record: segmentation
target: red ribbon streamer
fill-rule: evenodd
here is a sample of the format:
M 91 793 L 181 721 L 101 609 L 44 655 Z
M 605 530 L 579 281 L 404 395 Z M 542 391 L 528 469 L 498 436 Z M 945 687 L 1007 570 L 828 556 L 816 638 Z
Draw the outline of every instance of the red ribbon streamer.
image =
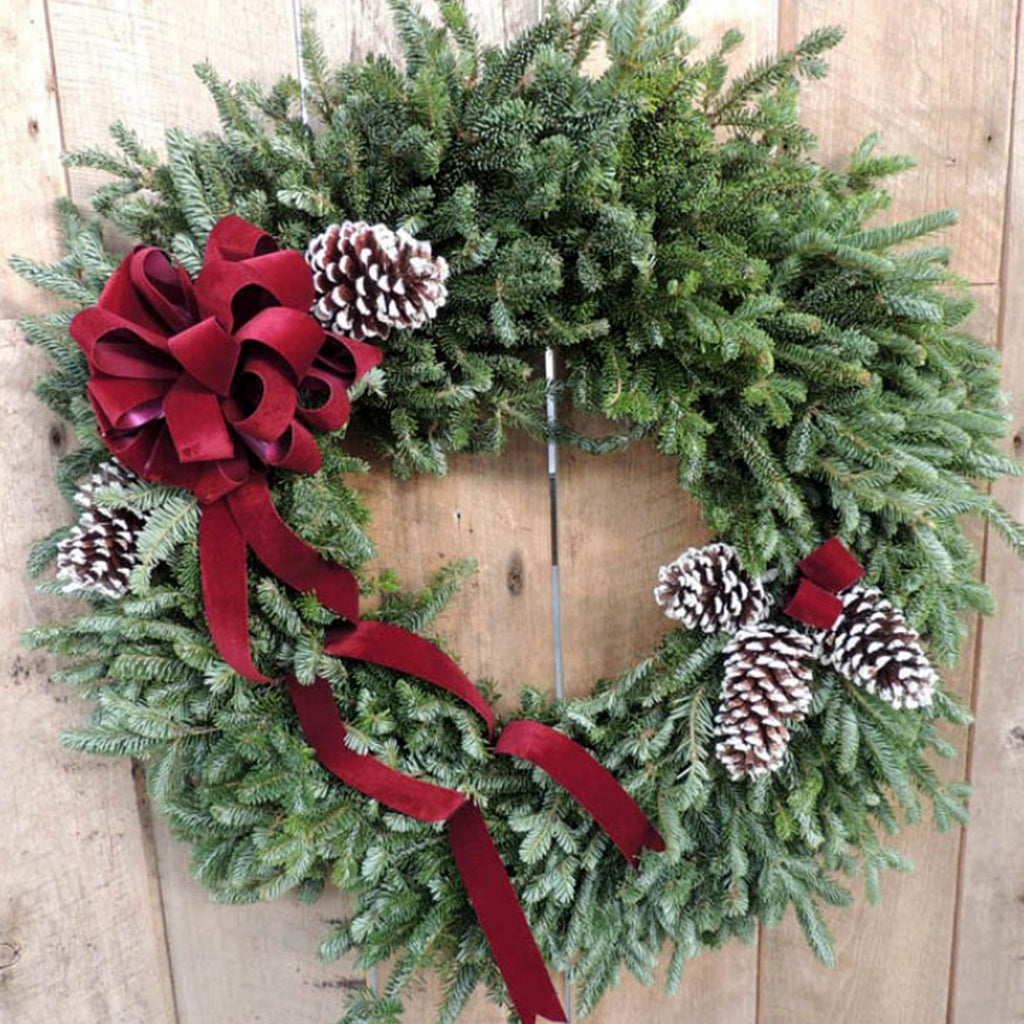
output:
M 476 686 L 453 660 L 428 640 L 409 631 L 380 621 L 360 620 L 334 625 L 327 632 L 325 646 L 326 653 L 339 657 L 368 661 L 427 680 L 455 695 L 479 713 L 486 722 L 489 736 L 493 736 L 495 727 L 493 711 Z
M 290 529 L 275 509 L 266 478 L 267 466 L 316 473 L 322 460 L 311 431 L 339 430 L 349 419 L 348 387 L 380 362 L 382 352 L 373 346 L 325 333 L 309 312 L 313 299 L 312 276 L 300 253 L 279 250 L 271 235 L 237 217 L 225 217 L 212 229 L 202 270 L 195 283 L 159 249 L 140 246 L 121 263 L 95 305 L 72 321 L 71 334 L 87 356 L 90 368 L 89 394 L 105 444 L 117 458 L 143 478 L 188 488 L 201 502 L 199 545 L 204 603 L 213 640 L 224 659 L 246 679 L 271 682 L 254 664 L 248 627 L 248 549 L 280 580 L 317 598 L 343 619 L 328 631 L 325 650 L 331 655 L 374 663 L 424 679 L 455 695 L 479 713 L 494 737 L 494 713 L 478 689 L 451 658 L 424 638 L 388 623 L 359 620 L 358 585 L 351 571 L 325 558 Z M 540 1015 L 562 1022 L 565 1016 L 522 909 L 480 811 L 462 794 L 406 775 L 345 745 L 346 730 L 326 680 L 303 687 L 291 676 L 285 681 L 306 737 L 324 767 L 352 787 L 395 810 L 424 821 L 446 822 L 454 858 L 519 1016 L 527 1024 Z M 572 794 L 597 820 L 632 864 L 643 847 L 665 849 L 660 835 L 610 773 L 577 743 L 541 723 L 517 721 L 507 727 L 496 750 L 532 761 Z
M 347 784 L 392 809 L 426 822 L 447 822 L 449 843 L 458 869 L 522 1023 L 532 1024 L 538 1014 L 556 1022 L 567 1020 L 531 932 L 524 913 L 480 811 L 462 793 L 409 777 L 387 766 L 371 756 L 353 752 L 344 742 L 345 730 L 329 685 L 323 678 L 306 687 L 291 677 L 288 681 L 289 691 L 307 739 L 323 765 Z
M 552 728 L 535 721 L 517 720 L 509 723 L 503 730 L 495 751 L 526 759 L 547 773 L 576 799 L 608 834 L 627 860 L 635 867 L 640 851 L 647 847 L 661 852 L 666 848 L 663 839 L 636 803 L 608 770 L 580 745 Z
M 836 595 L 864 576 L 864 568 L 836 536 L 819 546 L 815 551 L 798 563 L 798 568 L 803 575 L 795 592 L 784 609 L 784 613 L 815 628 L 830 629 L 842 612 L 842 602 Z

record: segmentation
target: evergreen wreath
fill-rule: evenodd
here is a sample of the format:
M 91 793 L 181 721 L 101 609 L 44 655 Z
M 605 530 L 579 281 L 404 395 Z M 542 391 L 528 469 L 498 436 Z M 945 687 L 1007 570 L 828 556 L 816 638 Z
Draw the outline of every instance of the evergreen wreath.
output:
M 216 221 L 234 213 L 320 262 L 326 319 L 357 300 L 351 262 L 330 277 L 323 258 L 353 259 L 345 245 L 370 246 L 375 303 L 404 273 L 426 297 L 387 307 L 386 361 L 352 388 L 357 418 L 399 474 L 444 471 L 448 452 L 498 452 L 510 427 L 601 452 L 644 438 L 672 457 L 718 541 L 662 569 L 657 598 L 678 624 L 647 659 L 580 699 L 557 701 L 526 687 L 512 716 L 547 723 L 592 752 L 653 820 L 667 847 L 626 863 L 603 830 L 542 771 L 494 754 L 473 711 L 409 675 L 324 654 L 324 630 L 335 614 L 254 564 L 249 568 L 252 653 L 266 673 L 329 680 L 353 750 L 472 797 L 482 807 L 546 961 L 574 981 L 578 1013 L 587 1013 L 625 968 L 647 983 L 667 942 L 670 989 L 700 952 L 780 921 L 791 904 L 816 955 L 834 960 L 819 906 L 849 903 L 841 876 L 862 876 L 873 900 L 882 869 L 909 867 L 885 838 L 929 809 L 940 829 L 965 820 L 965 785 L 941 783 L 927 756 L 953 754 L 938 725 L 968 723 L 969 712 L 943 688 L 928 659 L 953 664 L 965 632 L 963 613 L 994 611 L 958 518 L 979 515 L 1024 556 L 1024 533 L 981 484 L 1022 470 L 998 448 L 1006 427 L 996 354 L 961 328 L 972 306 L 941 245 L 907 245 L 955 221 L 948 210 L 877 228 L 865 223 L 890 203 L 883 181 L 912 161 L 878 154 L 871 134 L 841 171 L 819 166 L 797 109 L 799 80 L 821 78 L 838 30 L 818 30 L 789 52 L 726 80 L 734 31 L 706 58 L 677 23 L 686 0 L 585 2 L 569 14 L 551 5 L 543 20 L 504 48 L 482 47 L 460 0 L 441 2 L 442 25 L 434 28 L 408 0 L 390 0 L 403 42 L 403 68 L 380 56 L 331 69 L 308 18 L 303 36 L 304 86 L 288 76 L 269 89 L 225 83 L 207 64 L 196 67 L 220 111 L 220 135 L 168 129 L 166 163 L 119 123 L 116 152 L 78 151 L 66 163 L 109 172 L 87 220 L 66 200 L 58 206 L 68 254 L 54 266 L 15 259 L 20 273 L 77 307 L 24 321 L 25 333 L 54 360 L 36 390 L 74 428 L 81 445 L 59 463 L 60 490 L 89 517 L 40 541 L 30 557 L 34 575 L 58 560 L 60 572 L 42 588 L 88 596 L 89 611 L 28 633 L 28 642 L 72 659 L 56 676 L 96 703 L 90 722 L 65 738 L 74 750 L 143 759 L 151 801 L 194 850 L 194 876 L 224 902 L 267 900 L 294 889 L 311 901 L 329 883 L 355 894 L 355 912 L 322 942 L 327 959 L 357 948 L 364 967 L 396 957 L 384 988 L 351 997 L 348 1024 L 396 1021 L 412 973 L 432 967 L 445 983 L 441 1020 L 452 1021 L 479 983 L 499 1002 L 508 999 L 439 827 L 392 812 L 340 783 L 316 762 L 283 687 L 252 685 L 218 655 L 203 611 L 196 500 L 184 490 L 138 478 L 111 463 L 86 396 L 89 366 L 68 332 L 76 308 L 93 305 L 121 259 L 104 243 L 103 226 L 166 251 L 193 277 Z M 418 594 L 364 568 L 374 552 L 366 509 L 344 479 L 369 467 L 347 452 L 341 431 L 317 436 L 322 466 L 316 474 L 271 473 L 273 500 L 287 524 L 325 557 L 358 573 L 364 596 L 379 595 L 378 620 L 424 634 L 471 567 L 454 562 Z M 782 613 L 808 554 L 837 534 L 865 568 L 865 582 L 839 596 L 842 617 L 816 630 Z M 533 356 L 546 345 L 558 350 L 565 372 L 556 397 L 615 421 L 618 433 L 596 438 L 545 423 L 546 385 Z M 589 78 L 580 65 L 602 43 L 609 67 Z

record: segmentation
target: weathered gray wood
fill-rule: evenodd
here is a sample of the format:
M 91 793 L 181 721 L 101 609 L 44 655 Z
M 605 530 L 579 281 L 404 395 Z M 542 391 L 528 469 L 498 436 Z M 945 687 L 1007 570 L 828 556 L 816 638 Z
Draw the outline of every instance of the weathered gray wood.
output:
M 413 588 L 424 585 L 432 573 L 454 558 L 475 558 L 477 570 L 438 621 L 437 628 L 471 677 L 495 681 L 507 707 L 515 706 L 515 695 L 525 684 L 543 688 L 551 685 L 554 677 L 552 632 L 549 506 L 543 447 L 525 437 L 516 434 L 501 457 L 453 457 L 447 477 L 419 476 L 407 481 L 396 480 L 385 463 L 375 462 L 369 475 L 351 480 L 373 511 L 371 531 L 380 551 L 377 566 L 393 568 Z
M 977 284 L 998 281 L 1007 166 L 1014 64 L 1016 0 L 931 0 L 925 3 L 895 3 L 884 0 L 780 0 L 780 44 L 786 48 L 817 27 L 839 23 L 847 32 L 844 42 L 827 57 L 832 71 L 824 82 L 812 83 L 804 90 L 801 106 L 806 124 L 821 136 L 823 156 L 840 163 L 873 128 L 883 131 L 883 152 L 913 154 L 919 165 L 893 182 L 894 204 L 884 220 L 903 219 L 948 206 L 959 210 L 961 223 L 945 237 L 955 248 L 953 267 Z
M 60 113 L 53 73 L 44 0 L 9 0 L 0 11 L 0 80 L 4 85 L 4 102 L 0 115 L 0 316 L 12 318 L 53 305 L 39 291 L 16 276 L 7 264 L 8 255 L 17 254 L 41 260 L 56 258 L 59 250 L 53 210 L 54 200 L 66 190 L 65 175 L 60 163 L 61 137 Z
M 189 878 L 189 849 L 170 835 L 160 819 L 155 822 L 168 940 L 173 964 L 179 1024 L 280 1024 L 289 1021 L 330 1024 L 341 1015 L 346 991 L 366 985 L 365 975 L 354 968 L 351 957 L 328 965 L 318 962 L 317 945 L 335 921 L 350 912 L 350 903 L 336 890 L 330 888 L 314 906 L 303 904 L 288 896 L 274 902 L 243 906 L 228 906 L 215 903 Z
M 54 44 L 68 147 L 107 145 L 107 125 L 120 118 L 139 131 L 144 140 L 159 147 L 167 127 L 213 128 L 217 112 L 191 65 L 209 58 L 221 74 L 232 79 L 256 78 L 266 83 L 297 70 L 292 0 L 235 0 L 214 4 L 141 5 L 119 0 L 84 5 L 63 0 L 51 0 Z M 344 987 L 365 980 L 347 961 L 324 967 L 316 961 L 317 944 L 328 928 L 323 919 L 343 916 L 347 904 L 334 892 L 313 908 L 286 899 L 257 907 L 229 908 L 216 905 L 188 873 L 188 853 L 159 822 L 155 830 L 156 853 L 180 1024 L 247 1024 L 288 1020 L 331 1021 L 341 1012 Z M 73 198 L 83 203 L 103 175 L 77 171 L 72 177 Z
M 976 714 L 970 764 L 972 824 L 966 832 L 962 866 L 961 891 L 950 1003 L 949 1024 L 972 1024 L 976 1021 L 1015 1022 L 1024 1019 L 1024 813 L 1024 690 L 1020 684 L 1024 663 L 1024 573 L 1018 560 L 990 529 L 985 560 L 985 576 L 998 601 L 999 615 L 982 625 L 975 698 Z M 1024 202 L 1024 86 L 1019 79 L 1015 85 L 1013 143 L 1009 205 L 1005 215 L 1007 242 L 1002 276 L 1003 304 L 1000 329 L 1004 368 L 1004 387 L 1010 397 L 1011 436 L 1006 449 L 1019 460 L 1024 452 L 1024 238 L 1019 230 Z M 1017 480 L 998 483 L 993 489 L 995 495 L 1019 520 L 1024 519 L 1024 483 Z M 1017 37 L 1019 62 L 1024 34 Z
M 992 282 L 998 276 L 1005 184 L 1010 98 L 1007 90 L 1014 60 L 1011 4 L 987 3 L 926 5 L 909 18 L 901 7 L 881 2 L 831 4 L 782 0 L 780 32 L 786 46 L 816 26 L 837 21 L 847 25 L 848 37 L 831 59 L 832 72 L 826 82 L 811 84 L 802 103 L 808 122 L 819 132 L 823 160 L 839 163 L 868 130 L 881 124 L 886 130 L 885 151 L 916 153 L 920 167 L 895 183 L 895 201 L 886 219 L 900 219 L 948 204 L 962 209 L 962 226 L 943 237 L 957 248 L 955 266 L 973 281 Z M 859 902 L 854 909 L 827 915 L 835 936 L 839 966 L 831 971 L 814 963 L 792 917 L 776 932 L 766 934 L 761 966 L 761 1020 L 825 1019 L 852 1024 L 865 1020 L 866 1007 L 878 1024 L 927 1024 L 944 1018 L 949 996 L 950 959 L 954 956 L 960 835 L 938 835 L 926 822 L 903 835 L 897 844 L 917 867 L 913 875 L 885 878 L 878 909 Z M 975 332 L 995 342 L 999 289 L 991 284 L 975 289 L 980 308 L 973 325 Z M 975 645 L 969 641 L 957 672 L 946 674 L 947 683 L 969 701 L 974 683 Z M 963 777 L 966 736 L 950 732 L 962 751 L 957 758 L 938 767 L 945 778 Z M 893 88 L 893 69 L 899 67 L 900 88 Z M 999 1018 L 967 1015 L 967 1021 Z M 983 531 L 972 526 L 979 542 Z
M 285 74 L 297 74 L 292 0 L 222 0 L 218 2 L 138 3 L 128 0 L 48 0 L 57 78 L 59 85 L 66 147 L 72 150 L 88 146 L 113 147 L 107 129 L 115 120 L 124 120 L 147 143 L 160 148 L 167 128 L 205 129 L 217 125 L 216 109 L 193 69 L 193 65 L 208 59 L 222 76 L 232 80 L 254 79 L 267 83 Z M 105 176 L 95 171 L 73 170 L 70 177 L 73 197 L 83 203 Z
M 67 751 L 58 743 L 61 731 L 81 723 L 86 709 L 68 691 L 48 681 L 52 659 L 20 649 L 19 632 L 67 613 L 67 601 L 39 596 L 23 567 L 32 542 L 67 519 L 67 509 L 53 482 L 55 460 L 68 442 L 62 425 L 31 395 L 31 384 L 45 361 L 29 348 L 15 324 L 0 320 L 0 436 L 3 440 L 4 485 L 0 490 L 0 649 L 3 667 L 0 682 L 0 1020 L 14 1024 L 78 1024 L 83 1021 L 170 1024 L 175 1020 L 157 884 L 136 804 L 131 766 L 126 761 L 108 761 Z

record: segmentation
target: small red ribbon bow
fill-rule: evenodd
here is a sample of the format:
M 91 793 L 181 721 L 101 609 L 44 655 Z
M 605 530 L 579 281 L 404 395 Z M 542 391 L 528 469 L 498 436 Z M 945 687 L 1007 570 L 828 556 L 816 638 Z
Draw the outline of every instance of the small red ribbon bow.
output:
M 815 551 L 797 564 L 803 576 L 794 594 L 784 609 L 785 614 L 816 628 L 829 629 L 834 625 L 842 611 L 843 605 L 837 595 L 864 576 L 864 568 L 837 537 L 833 537 L 818 547 Z
M 81 311 L 71 323 L 70 333 L 86 355 L 90 370 L 88 393 L 105 443 L 116 458 L 143 478 L 187 488 L 201 503 L 199 546 L 204 603 L 212 638 L 223 658 L 246 679 L 272 683 L 253 663 L 248 628 L 247 549 L 277 577 L 300 591 L 311 591 L 341 618 L 326 634 L 326 654 L 384 665 L 430 682 L 456 695 L 480 714 L 493 738 L 496 720 L 486 699 L 452 659 L 425 638 L 387 623 L 360 619 L 357 580 L 347 568 L 326 559 L 290 529 L 275 509 L 265 473 L 268 467 L 311 473 L 320 469 L 320 453 L 311 432 L 337 430 L 349 420 L 348 387 L 382 360 L 379 348 L 325 332 L 309 311 L 315 297 L 311 271 L 300 253 L 279 249 L 272 236 L 238 217 L 228 216 L 216 223 L 196 282 L 157 248 L 140 246 L 115 271 L 94 307 Z M 531 1024 L 538 1014 L 558 1021 L 566 1018 L 480 809 L 464 794 L 413 778 L 350 748 L 329 682 L 322 678 L 303 686 L 292 676 L 285 680 L 305 736 L 326 769 L 363 794 L 421 821 L 445 821 L 455 861 L 521 1020 Z M 495 751 L 525 759 L 545 771 L 590 812 L 632 864 L 644 848 L 665 849 L 661 837 L 629 794 L 583 747 L 540 722 L 510 722 Z

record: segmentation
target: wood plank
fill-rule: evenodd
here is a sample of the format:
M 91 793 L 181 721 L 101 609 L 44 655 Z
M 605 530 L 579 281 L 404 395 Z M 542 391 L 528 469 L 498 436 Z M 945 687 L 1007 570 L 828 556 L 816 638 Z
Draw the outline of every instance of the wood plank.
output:
M 9 255 L 18 254 L 41 260 L 53 260 L 60 254 L 53 205 L 57 197 L 66 191 L 66 177 L 60 163 L 61 137 L 60 113 L 49 42 L 44 0 L 10 0 L 0 13 L 0 79 L 5 83 L 5 102 L 0 113 L 0 153 L 6 157 L 0 188 L 0 317 L 12 318 L 56 304 L 35 288 L 18 278 L 6 263 Z
M 885 153 L 910 153 L 919 160 L 918 167 L 895 180 L 893 208 L 882 217 L 882 222 L 919 215 L 936 208 L 953 207 L 960 211 L 961 223 L 946 236 L 956 250 L 952 266 L 975 283 L 993 283 L 998 279 L 1010 123 L 1016 3 L 1011 0 L 942 0 L 909 6 L 880 0 L 780 0 L 781 45 L 790 46 L 813 28 L 836 23 L 847 28 L 847 38 L 828 58 L 832 70 L 827 80 L 806 87 L 801 103 L 806 124 L 819 134 L 826 163 L 839 162 L 875 127 L 883 132 Z
M 947 204 L 960 208 L 963 222 L 946 239 L 958 248 L 954 266 L 974 281 L 994 281 L 998 275 L 1008 137 L 1008 82 L 1013 67 L 1012 5 L 980 2 L 968 5 L 934 4 L 907 19 L 895 6 L 882 3 L 829 4 L 782 0 L 779 31 L 786 46 L 818 24 L 844 22 L 851 32 L 833 58 L 831 78 L 806 90 L 803 105 L 808 122 L 820 133 L 825 162 L 840 161 L 867 129 L 880 124 L 887 132 L 886 152 L 916 152 L 921 165 L 896 185 L 891 221 Z M 810 960 L 793 919 L 765 939 L 761 966 L 761 1021 L 768 1022 L 802 1016 L 848 1022 L 861 1022 L 868 1006 L 875 1021 L 926 1024 L 944 1018 L 949 990 L 949 963 L 954 938 L 959 836 L 940 836 L 926 825 L 909 831 L 898 844 L 917 866 L 914 874 L 885 880 L 880 908 L 859 905 L 851 911 L 828 914 L 841 964 L 832 972 Z M 979 288 L 975 331 L 994 339 L 998 293 L 994 287 Z M 962 664 L 948 682 L 967 698 L 971 695 L 974 666 L 969 642 Z M 889 68 L 898 60 L 909 72 L 906 87 L 893 92 Z M 946 777 L 957 777 L 965 767 L 964 753 L 940 769 Z M 943 59 L 954 48 L 959 53 L 956 62 Z
M 621 672 L 645 655 L 670 625 L 650 596 L 658 566 L 674 558 L 683 548 L 709 539 L 697 506 L 679 487 L 675 478 L 675 463 L 647 445 L 635 445 L 626 451 L 598 458 L 568 448 L 558 451 L 558 536 L 565 690 L 568 696 L 587 693 L 597 678 Z M 678 995 L 668 997 L 660 980 L 649 989 L 628 975 L 620 986 L 608 993 L 588 1019 L 598 1024 L 637 1020 L 683 1024 L 752 1024 L 756 1016 L 757 947 L 734 943 L 687 966 Z M 724 31 L 737 26 L 745 38 L 732 66 L 736 71 L 776 48 L 776 6 L 774 0 L 737 0 L 713 4 L 706 0 L 693 4 L 681 24 L 701 41 L 699 51 L 713 49 Z M 615 595 L 607 600 L 595 600 L 595 595 Z
M 97 0 L 85 4 L 76 0 L 48 0 L 67 149 L 91 146 L 110 147 L 109 125 L 120 119 L 138 132 L 144 142 L 161 149 L 166 129 L 175 125 L 196 131 L 217 125 L 215 106 L 193 71 L 193 64 L 209 59 L 221 75 L 233 80 L 254 79 L 267 84 L 284 74 L 297 74 L 292 0 L 225 0 L 215 3 L 137 3 L 132 0 Z M 82 204 L 105 176 L 97 172 L 76 169 L 71 172 L 72 196 Z
M 668 562 L 690 545 L 704 543 L 710 535 L 700 519 L 699 506 L 677 485 L 675 460 L 659 454 L 650 444 L 639 444 L 607 456 L 593 456 L 568 447 L 558 451 L 558 536 L 564 680 L 566 696 L 585 696 L 599 678 L 620 674 L 650 652 L 658 639 L 672 627 L 651 595 L 659 566 Z M 577 426 L 585 426 L 595 433 L 609 428 L 604 422 L 577 418 Z M 595 606 L 594 595 L 612 595 Z
M 765 933 L 761 961 L 759 1021 L 826 1020 L 842 1024 L 863 1024 L 867 1010 L 874 1024 L 931 1024 L 944 1018 L 949 990 L 949 966 L 955 923 L 958 857 L 962 837 L 958 830 L 942 835 L 927 821 L 909 829 L 893 843 L 914 865 L 913 873 L 883 877 L 880 904 L 869 906 L 858 883 L 853 887 L 856 903 L 849 909 L 827 909 L 824 917 L 835 939 L 838 967 L 829 970 L 815 961 L 791 912 L 779 929 Z M 977 616 L 973 616 L 962 659 L 955 671 L 943 673 L 950 689 L 970 702 L 974 683 Z M 978 307 L 970 327 L 978 336 L 994 342 L 999 291 L 992 285 L 974 289 Z M 957 757 L 936 765 L 942 779 L 963 779 L 966 768 L 967 738 L 962 730 L 944 729 L 946 736 L 960 748 Z M 985 532 L 977 522 L 968 526 L 975 544 L 980 547 Z M 968 1015 L 966 1022 L 999 1019 Z
M 85 5 L 63 0 L 51 0 L 55 49 L 69 148 L 106 143 L 106 125 L 122 118 L 159 149 L 167 127 L 208 128 L 216 125 L 216 111 L 191 66 L 208 57 L 225 77 L 268 82 L 298 69 L 291 0 L 232 0 L 221 4 L 143 5 L 117 0 Z M 246 1024 L 293 1019 L 330 1021 L 342 1011 L 339 990 L 365 980 L 350 959 L 324 967 L 316 963 L 317 944 L 327 929 L 324 919 L 343 916 L 348 905 L 337 892 L 327 894 L 314 908 L 286 900 L 245 908 L 217 906 L 188 873 L 189 851 L 158 821 L 155 830 L 156 851 L 180 1024 Z M 71 194 L 82 203 L 103 176 L 88 172 L 74 173 Z
M 396 480 L 385 463 L 371 460 L 371 475 L 352 481 L 365 497 L 373 514 L 372 534 L 379 546 L 378 566 L 393 568 L 410 586 L 422 585 L 444 562 L 457 557 L 475 557 L 479 567 L 437 626 L 471 677 L 495 681 L 504 707 L 514 706 L 514 694 L 524 685 L 553 688 L 554 670 L 552 622 L 549 500 L 545 451 L 541 445 L 517 435 L 501 457 L 455 457 L 445 478 L 421 476 L 406 482 Z M 397 38 L 385 0 L 360 0 L 342 5 L 329 0 L 311 2 L 329 56 L 334 60 L 358 58 L 370 52 L 398 53 Z M 470 0 L 469 6 L 484 42 L 498 43 L 532 22 L 537 10 L 536 0 Z M 405 1024 L 434 1022 L 441 991 L 434 976 L 418 978 L 406 998 Z M 475 1024 L 501 1024 L 507 1017 L 478 990 L 471 998 L 463 1017 Z M 424 3 L 424 10 L 436 20 L 436 4 Z
M 0 646 L 4 669 L 0 677 L 0 719 L 4 727 L 0 748 L 0 865 L 0 1020 L 21 1024 L 68 1024 L 84 1020 L 173 1024 L 175 1017 L 158 894 L 137 810 L 131 765 L 70 752 L 59 745 L 59 734 L 83 721 L 85 707 L 69 691 L 48 681 L 54 662 L 43 653 L 21 651 L 18 638 L 21 630 L 68 614 L 68 601 L 39 595 L 23 569 L 29 548 L 39 536 L 67 521 L 68 511 L 54 484 L 55 460 L 69 442 L 63 426 L 31 393 L 32 382 L 46 363 L 41 354 L 29 348 L 15 324 L 0 321 L 0 435 L 3 439 L 6 480 L 18 483 L 0 490 Z
M 1024 665 L 1024 637 L 1020 628 L 1024 611 L 1024 574 L 1020 562 L 990 530 L 985 561 L 985 577 L 998 599 L 999 616 L 982 624 L 976 688 L 976 723 L 973 729 L 969 774 L 974 791 L 971 803 L 972 822 L 965 835 L 957 935 L 954 952 L 949 1024 L 1021 1021 L 1024 1008 L 1024 861 L 1020 854 L 1024 825 L 1024 805 L 1019 797 L 1024 786 L 1024 695 L 1020 683 Z M 1019 77 L 1015 85 L 1013 142 L 1009 207 L 1006 212 L 1007 242 L 1002 270 L 1003 294 L 1001 332 L 1004 372 L 1004 388 L 1010 397 L 1011 428 L 1006 450 L 1020 460 L 1024 449 L 1024 238 L 1010 227 L 1019 222 L 1024 203 L 1024 86 Z M 1024 485 L 1019 481 L 1001 481 L 992 491 L 1019 521 L 1024 519 Z M 1019 62 L 1024 40 L 1023 30 L 1017 40 Z
M 730 67 L 733 74 L 740 72 L 751 63 L 778 50 L 779 45 L 777 0 L 694 0 L 682 18 L 682 26 L 699 40 L 698 53 L 714 51 L 725 31 L 738 27 L 743 35 L 743 41 L 730 57 Z

